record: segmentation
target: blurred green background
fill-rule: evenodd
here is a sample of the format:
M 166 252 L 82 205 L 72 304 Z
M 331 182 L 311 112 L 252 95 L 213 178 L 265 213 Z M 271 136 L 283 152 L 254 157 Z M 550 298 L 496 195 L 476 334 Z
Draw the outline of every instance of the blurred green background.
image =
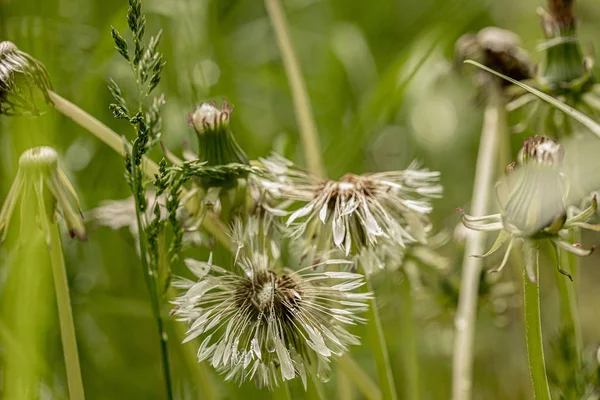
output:
M 453 70 L 454 43 L 459 36 L 493 24 L 517 32 L 536 60 L 542 56 L 534 50 L 542 35 L 536 8 L 543 5 L 542 0 L 422 0 L 417 2 L 404 0 L 285 0 L 284 4 L 316 117 L 327 173 L 334 179 L 347 172 L 379 171 L 404 168 L 416 157 L 429 168 L 441 171 L 446 196 L 435 203 L 434 228 L 451 236 L 459 220 L 455 207 L 469 207 L 483 109 L 469 78 Z M 163 28 L 162 50 L 167 61 L 160 89 L 166 96 L 163 139 L 168 148 L 179 154 L 184 141 L 194 141 L 184 116 L 200 101 L 225 99 L 236 106 L 231 123 L 238 141 L 251 159 L 266 155 L 273 149 L 302 164 L 300 142 L 289 90 L 275 39 L 261 0 L 145 0 L 142 7 L 148 15 L 148 36 Z M 64 240 L 86 394 L 89 399 L 163 399 L 163 391 L 155 330 L 134 244 L 129 232 L 90 226 L 87 243 Z M 45 64 L 56 91 L 130 139 L 133 133 L 129 126 L 112 118 L 107 82 L 112 76 L 127 95 L 133 92 L 129 66 L 116 54 L 110 34 L 110 25 L 126 33 L 126 0 L 0 0 L 0 40 L 10 40 Z M 49 263 L 40 237 L 28 237 L 25 244 L 17 242 L 18 223 L 13 223 L 10 239 L 0 250 L 0 371 L 4 380 L 24 378 L 4 369 L 6 348 L 19 350 L 23 372 L 42 378 L 40 390 L 23 398 L 66 399 L 66 384 Z M 126 198 L 129 190 L 123 178 L 123 159 L 80 127 L 51 109 L 40 118 L 0 118 L 0 199 L 4 199 L 16 172 L 18 156 L 27 148 L 42 144 L 54 146 L 61 156 L 63 168 L 76 187 L 86 211 L 98 206 L 102 200 Z M 479 313 L 476 339 L 474 399 L 530 399 L 531 395 L 519 293 L 498 298 L 485 294 Z M 450 399 L 451 363 L 455 293 L 447 288 L 458 280 L 462 254 L 461 244 L 451 242 L 438 250 L 450 259 L 451 271 L 440 275 L 423 289 L 427 302 L 415 297 L 423 394 L 424 399 Z M 403 387 L 398 338 L 404 320 L 394 286 L 400 278 L 392 273 L 382 276 L 377 293 L 382 300 L 382 317 L 399 394 Z M 600 337 L 597 257 L 586 259 L 578 281 L 585 346 L 590 355 Z M 195 345 L 170 344 L 177 398 L 201 398 L 198 371 L 185 357 Z M 547 340 L 557 333 L 558 303 L 551 259 L 542 268 L 542 319 Z M 600 3 L 584 0 L 578 3 L 581 42 L 585 45 L 600 37 Z M 254 389 L 252 384 L 226 385 L 213 373 L 218 398 L 270 398 L 269 392 Z M 352 349 L 353 355 L 374 378 L 374 366 L 367 346 Z M 499 280 L 520 290 L 519 266 L 504 271 Z M 346 385 L 336 374 L 326 386 L 330 398 L 339 397 L 338 385 Z M 9 326 L 16 323 L 31 334 L 16 338 Z M 512 136 L 514 155 L 523 139 L 534 131 Z M 293 398 L 303 398 L 300 384 L 292 384 Z M 223 250 L 215 255 L 220 262 L 229 262 Z M 595 241 L 591 235 L 584 237 L 584 245 Z M 207 251 L 198 250 L 196 257 L 207 257 Z

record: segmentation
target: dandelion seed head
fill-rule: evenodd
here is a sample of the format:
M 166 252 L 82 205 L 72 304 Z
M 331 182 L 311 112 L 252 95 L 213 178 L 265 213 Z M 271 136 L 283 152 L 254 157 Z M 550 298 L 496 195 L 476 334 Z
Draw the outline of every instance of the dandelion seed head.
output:
M 364 311 L 372 294 L 354 292 L 365 283 L 360 274 L 329 271 L 323 267 L 335 264 L 340 260 L 327 260 L 321 265 L 316 265 L 296 271 L 278 266 L 279 259 L 271 254 L 271 243 L 263 248 L 256 247 L 257 234 L 238 231 L 246 227 L 239 221 L 233 227 L 232 238 L 244 238 L 244 243 L 237 253 L 235 269 L 230 272 L 209 262 L 200 267 L 197 262 L 186 262 L 199 281 L 179 279 L 173 284 L 186 292 L 174 301 L 173 316 L 189 324 L 186 341 L 199 337 L 198 361 L 206 360 L 228 380 L 240 382 L 254 380 L 258 386 L 272 388 L 281 382 L 299 377 L 306 386 L 307 375 L 311 373 L 313 363 L 328 363 L 333 355 L 342 355 L 349 345 L 360 343 L 358 338 L 349 332 L 345 326 L 365 321 L 357 315 Z
M 385 240 L 403 248 L 407 242 L 426 242 L 426 233 L 431 227 L 427 216 L 432 210 L 431 199 L 441 197 L 443 188 L 439 184 L 439 173 L 420 168 L 414 162 L 407 170 L 358 175 L 349 173 L 336 180 L 322 179 L 313 177 L 294 167 L 292 163 L 280 156 L 274 155 L 266 159 L 261 160 L 268 173 L 266 177 L 259 179 L 259 185 L 277 201 L 285 205 L 277 209 L 287 208 L 291 202 L 299 202 L 302 206 L 290 214 L 286 222 L 294 238 L 301 238 L 310 226 L 317 225 L 317 231 L 322 232 L 324 237 L 329 237 L 334 246 L 344 251 L 346 255 L 360 253 L 362 248 L 378 245 Z

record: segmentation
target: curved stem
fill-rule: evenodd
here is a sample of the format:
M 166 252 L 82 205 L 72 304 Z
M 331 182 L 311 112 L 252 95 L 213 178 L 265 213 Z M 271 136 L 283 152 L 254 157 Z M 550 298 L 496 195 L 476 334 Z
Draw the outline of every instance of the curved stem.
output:
M 305 82 L 302 76 L 300 65 L 293 48 L 290 37 L 285 16 L 279 0 L 265 0 L 265 4 L 270 21 L 271 20 L 281 55 L 286 75 L 289 83 L 295 110 L 296 117 L 304 147 L 304 153 L 308 171 L 315 176 L 324 177 L 324 172 L 316 125 L 314 120 Z
M 413 306 L 411 286 L 408 276 L 405 274 L 398 288 L 401 304 L 401 328 L 398 342 L 400 343 L 400 352 L 402 357 L 404 374 L 402 381 L 405 386 L 405 399 L 421 399 L 418 353 Z
M 453 360 L 452 395 L 453 400 L 466 400 L 471 398 L 473 367 L 473 352 L 479 284 L 483 264 L 482 259 L 470 257 L 475 254 L 481 254 L 485 253 L 486 236 L 483 232 L 469 231 L 466 240 L 457 313 L 455 319 L 455 334 Z M 471 214 L 475 216 L 482 216 L 488 214 L 490 207 L 490 195 L 497 169 L 500 136 L 506 134 L 506 121 L 505 102 L 499 87 L 492 86 L 484 116 L 484 120 L 477 160 L 472 200 Z
M 528 249 L 530 250 L 525 249 L 525 257 L 531 259 L 525 261 L 535 263 L 535 273 L 538 278 L 537 284 L 530 281 L 525 269 L 523 269 L 524 301 L 524 309 L 526 332 L 528 361 L 533 386 L 534 398 L 538 400 L 551 400 L 546 371 L 541 328 L 539 288 L 539 251 L 535 248 Z M 529 246 L 526 242 L 525 246 Z
M 367 400 L 380 400 L 382 397 L 381 391 L 374 381 L 364 372 L 354 359 L 353 359 L 348 355 L 344 355 L 337 359 L 337 367 L 343 371 L 343 372 L 349 379 L 360 391 Z
M 49 91 L 49 95 L 53 103 L 56 110 L 60 112 L 91 133 L 118 153 L 124 156 L 125 153 L 124 144 L 122 137 L 98 120 L 74 104 L 54 92 Z M 231 239 L 226 235 L 227 230 L 220 221 L 208 212 L 203 221 L 203 227 L 228 249 L 231 247 Z M 158 171 L 158 165 L 150 159 L 144 156 L 143 159 L 143 168 L 144 172 L 148 177 L 153 178 Z M 186 188 L 181 188 L 181 198 L 187 194 Z
M 55 222 L 51 222 L 49 236 L 50 237 L 49 248 L 53 273 L 61 336 L 70 398 L 74 400 L 82 400 L 85 398 L 75 332 L 74 322 L 72 313 L 66 269 L 63 255 L 59 229 Z
M 381 390 L 383 400 L 396 400 L 397 396 L 395 384 L 384 334 L 373 289 L 370 275 L 366 274 L 367 289 L 373 293 L 373 297 L 367 315 L 368 322 L 367 325 L 367 332 L 375 361 L 379 383 Z

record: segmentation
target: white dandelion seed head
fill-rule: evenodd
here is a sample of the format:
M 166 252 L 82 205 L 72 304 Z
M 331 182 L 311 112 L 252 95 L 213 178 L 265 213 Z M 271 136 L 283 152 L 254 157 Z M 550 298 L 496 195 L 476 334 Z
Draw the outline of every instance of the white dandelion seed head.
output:
M 349 332 L 345 326 L 365 321 L 358 314 L 365 311 L 372 294 L 355 292 L 364 284 L 363 276 L 357 273 L 329 271 L 326 267 L 330 265 L 341 264 L 343 260 L 328 260 L 319 265 L 306 268 L 296 271 L 277 268 L 269 257 L 252 254 L 256 250 L 245 246 L 239 252 L 234 272 L 229 271 L 212 264 L 195 261 L 186 262 L 198 280 L 179 279 L 174 282 L 174 286 L 186 290 L 184 294 L 175 300 L 173 314 L 176 318 L 189 324 L 185 342 L 199 337 L 198 361 L 207 361 L 228 380 L 240 382 L 254 380 L 258 386 L 272 388 L 281 382 L 300 377 L 305 386 L 312 363 L 327 364 L 333 355 L 342 355 L 349 345 L 359 344 L 358 338 Z
M 439 173 L 420 168 L 415 162 L 405 170 L 361 175 L 347 174 L 336 180 L 326 180 L 313 177 L 293 167 L 291 162 L 277 154 L 261 161 L 268 172 L 267 176 L 258 180 L 264 190 L 282 203 L 300 202 L 302 206 L 290 214 L 285 224 L 292 229 L 292 234 L 296 239 L 302 236 L 309 225 L 318 221 L 329 230 L 326 236 L 332 238 L 333 245 L 343 250 L 347 255 L 359 253 L 361 248 L 376 245 L 385 240 L 403 248 L 407 242 L 426 241 L 426 232 L 431 228 L 427 216 L 432 210 L 430 199 L 441 197 L 443 191 L 439 181 Z

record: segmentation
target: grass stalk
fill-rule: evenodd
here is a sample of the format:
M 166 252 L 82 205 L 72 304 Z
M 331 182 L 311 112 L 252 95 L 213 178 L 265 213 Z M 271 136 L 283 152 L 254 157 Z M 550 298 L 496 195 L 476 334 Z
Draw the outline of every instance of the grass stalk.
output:
M 411 287 L 408 277 L 405 275 L 398 287 L 401 304 L 401 327 L 399 339 L 404 375 L 401 380 L 404 384 L 405 392 L 404 398 L 409 399 L 421 399 L 421 393 L 417 342 Z
M 337 359 L 337 366 L 359 390 L 366 399 L 371 400 L 379 400 L 383 397 L 381 391 L 375 382 L 364 371 L 353 358 L 346 354 Z
M 145 229 L 142 223 L 142 212 L 136 199 L 136 214 L 138 229 L 138 241 L 140 249 L 140 258 L 146 285 L 149 293 L 150 301 L 153 317 L 154 317 L 159 338 L 161 361 L 166 393 L 168 400 L 173 400 L 173 395 L 170 371 L 170 367 L 168 351 L 168 336 L 165 328 L 161 310 L 161 303 L 157 289 L 156 278 L 159 275 L 149 267 L 147 245 L 145 234 Z
M 396 400 L 397 396 L 395 384 L 385 338 L 379 314 L 375 295 L 374 294 L 367 314 L 367 333 L 376 366 L 379 383 L 382 395 L 382 399 L 387 400 Z M 370 292 L 374 293 L 370 275 L 366 274 L 367 287 Z
M 533 384 L 534 398 L 537 400 L 551 400 L 546 372 L 541 326 L 539 288 L 539 280 L 537 278 L 538 283 L 531 283 L 524 268 L 523 271 L 524 299 L 524 309 L 528 359 L 531 379 Z M 539 278 L 539 251 L 535 250 L 535 264 L 536 276 Z
M 68 282 L 59 229 L 56 223 L 53 220 L 50 225 L 50 239 L 49 248 L 52 267 L 58 312 L 61 338 L 65 363 L 69 394 L 71 400 L 82 400 L 85 398 L 80 365 L 74 323 L 69 292 Z
M 467 400 L 471 398 L 473 374 L 474 342 L 479 285 L 483 264 L 483 260 L 471 256 L 485 253 L 486 237 L 484 232 L 469 231 L 466 242 L 462 270 L 458 307 L 455 319 L 455 333 L 452 376 L 452 399 L 457 400 Z M 500 136 L 506 134 L 506 119 L 505 102 L 499 87 L 491 87 L 487 105 L 485 110 L 483 125 L 477 159 L 474 185 L 472 197 L 471 214 L 475 216 L 483 216 L 489 212 L 491 202 L 490 198 L 497 170 L 499 148 L 501 141 Z
M 304 149 L 304 154 L 308 171 L 315 176 L 324 177 L 324 168 L 322 162 L 317 130 L 309 99 L 305 82 L 303 78 L 299 62 L 292 45 L 287 23 L 286 18 L 279 0 L 265 0 L 265 4 L 269 18 L 273 27 L 282 59 L 285 72 L 289 83 L 297 121 Z

